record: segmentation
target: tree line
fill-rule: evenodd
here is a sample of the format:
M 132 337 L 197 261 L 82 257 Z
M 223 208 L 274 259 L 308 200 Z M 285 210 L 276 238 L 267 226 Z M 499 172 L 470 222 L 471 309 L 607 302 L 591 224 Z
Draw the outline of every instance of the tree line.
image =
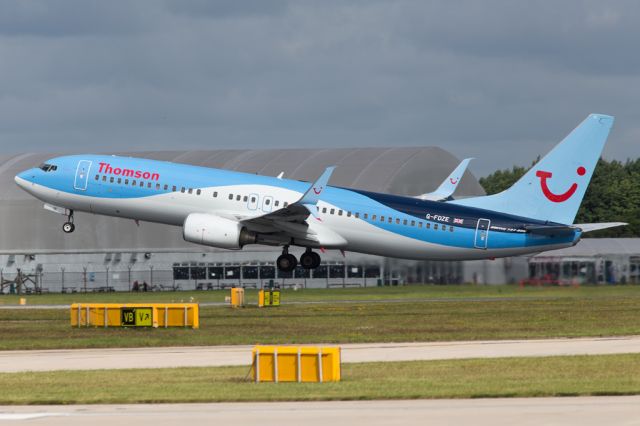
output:
M 613 222 L 628 222 L 628 226 L 612 228 L 587 234 L 584 237 L 640 237 L 640 158 L 635 160 L 627 160 L 627 162 L 599 160 L 593 176 L 574 223 Z M 479 182 L 488 195 L 500 192 L 508 188 L 527 172 L 539 159 L 528 168 L 515 166 L 510 169 L 499 170 L 485 177 L 480 178 Z

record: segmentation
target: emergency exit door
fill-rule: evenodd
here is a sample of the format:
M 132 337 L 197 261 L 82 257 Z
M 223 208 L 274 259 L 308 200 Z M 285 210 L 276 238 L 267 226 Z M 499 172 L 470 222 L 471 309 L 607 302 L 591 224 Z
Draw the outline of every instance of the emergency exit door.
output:
M 475 240 L 474 247 L 481 249 L 487 249 L 488 237 L 489 230 L 490 226 L 490 220 L 481 218 L 478 221 L 475 234 Z
M 79 190 L 83 190 L 83 191 L 87 189 L 88 178 L 89 172 L 92 162 L 87 160 L 81 160 L 78 164 L 75 177 L 74 184 L 74 189 Z

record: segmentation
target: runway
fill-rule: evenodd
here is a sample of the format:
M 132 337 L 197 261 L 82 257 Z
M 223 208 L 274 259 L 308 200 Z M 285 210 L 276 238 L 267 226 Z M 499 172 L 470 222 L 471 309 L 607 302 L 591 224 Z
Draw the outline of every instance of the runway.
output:
M 386 425 L 416 425 L 420 424 L 441 425 L 527 425 L 553 424 L 591 426 L 606 424 L 613 425 L 640 425 L 640 396 L 612 397 L 520 398 L 506 399 L 440 400 L 366 401 L 259 403 L 167 404 L 59 406 L 0 406 L 0 425 L 20 424 L 79 425 L 109 426 L 115 424 L 152 424 L 156 426 L 182 424 L 196 425 L 218 423 L 222 424 L 276 426 L 291 424 L 311 426 L 365 424 L 369 426 Z
M 640 353 L 640 336 L 624 336 L 622 337 L 539 339 L 531 340 L 468 341 L 448 342 L 345 344 L 339 345 L 342 349 L 342 361 L 346 363 L 478 358 L 611 354 L 630 353 Z M 251 345 L 233 346 L 92 349 L 13 351 L 0 351 L 0 372 L 109 369 L 191 367 L 246 365 L 251 363 Z

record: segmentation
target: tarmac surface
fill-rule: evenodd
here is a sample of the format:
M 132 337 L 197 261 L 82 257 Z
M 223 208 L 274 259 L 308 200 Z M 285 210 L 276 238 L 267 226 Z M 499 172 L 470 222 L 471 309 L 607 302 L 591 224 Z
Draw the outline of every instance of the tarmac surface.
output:
M 629 353 L 640 353 L 640 336 L 624 336 L 620 337 L 538 339 L 534 340 L 466 341 L 450 342 L 341 344 L 342 362 L 346 363 L 478 358 L 612 354 Z M 0 351 L 0 372 L 145 368 L 155 368 L 251 365 L 251 345 L 235 346 L 181 347 L 48 350 Z
M 152 424 L 156 426 L 183 424 L 193 425 L 216 424 L 279 426 L 290 424 L 312 426 L 365 424 L 369 426 L 386 425 L 512 425 L 526 426 L 531 425 L 640 425 L 640 396 L 619 396 L 613 397 L 517 398 L 503 399 L 370 401 L 290 402 L 280 403 L 237 403 L 181 404 L 101 405 L 48 406 L 0 406 L 0 425 L 26 424 L 106 426 L 136 424 Z

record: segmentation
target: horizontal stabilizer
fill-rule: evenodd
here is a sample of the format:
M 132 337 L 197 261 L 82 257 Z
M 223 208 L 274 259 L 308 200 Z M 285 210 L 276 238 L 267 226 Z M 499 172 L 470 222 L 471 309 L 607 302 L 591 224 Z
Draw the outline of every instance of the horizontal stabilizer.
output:
M 527 232 L 533 234 L 549 236 L 553 235 L 554 236 L 571 235 L 575 233 L 575 227 L 563 225 L 549 226 L 540 225 L 542 226 L 533 225 L 531 226 L 526 226 L 525 228 Z
M 628 223 L 620 222 L 610 222 L 606 223 L 596 223 L 578 224 L 574 224 L 573 226 L 581 229 L 583 233 L 600 230 L 609 228 L 613 227 L 624 226 L 628 225 Z

